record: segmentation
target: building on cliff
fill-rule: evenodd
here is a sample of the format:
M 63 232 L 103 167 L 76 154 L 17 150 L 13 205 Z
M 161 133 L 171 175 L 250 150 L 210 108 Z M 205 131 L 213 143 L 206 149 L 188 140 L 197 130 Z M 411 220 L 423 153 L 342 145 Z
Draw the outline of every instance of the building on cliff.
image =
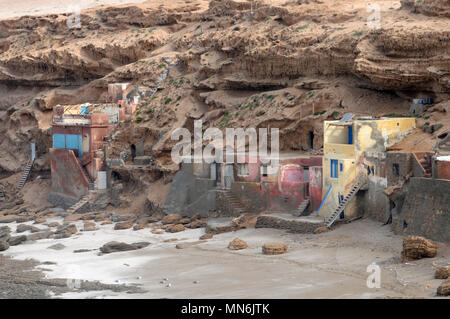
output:
M 448 131 L 439 134 L 434 150 L 427 150 L 418 143 L 412 148 L 399 145 L 394 145 L 388 150 L 386 158 L 386 179 L 387 187 L 384 193 L 387 195 L 384 209 L 377 210 L 373 209 L 368 212 L 370 217 L 379 221 L 391 220 L 393 231 L 398 234 L 418 235 L 439 241 L 450 242 L 450 140 Z
M 68 207 L 76 203 L 94 189 L 102 190 L 107 188 L 107 180 L 103 152 L 103 144 L 107 138 L 118 124 L 131 116 L 136 107 L 136 97 L 126 98 L 130 87 L 126 84 L 108 85 L 108 99 L 111 103 L 101 104 L 57 105 L 54 109 L 52 123 L 52 146 L 50 152 L 52 184 L 49 201 L 60 206 Z
M 369 209 L 379 209 L 378 205 L 383 205 L 386 199 L 383 191 L 386 186 L 385 168 L 386 148 L 401 140 L 415 128 L 415 118 L 384 118 L 379 119 L 361 118 L 352 120 L 324 121 L 324 146 L 323 169 L 323 200 L 318 214 L 325 218 L 328 227 L 336 220 L 353 218 Z
M 222 163 L 204 160 L 200 163 L 181 163 L 180 169 L 175 176 L 163 208 L 168 213 L 180 213 L 188 215 L 199 213 L 204 215 L 237 216 L 241 213 L 258 213 L 265 210 L 279 211 L 297 213 L 311 212 L 317 209 L 321 203 L 322 167 L 322 156 L 312 156 L 301 154 L 281 154 L 277 159 L 278 165 L 272 165 L 272 161 L 267 164 L 263 163 L 257 154 L 245 153 L 245 160 L 238 164 L 236 160 L 227 163 L 225 156 Z M 304 203 L 302 212 L 297 211 Z

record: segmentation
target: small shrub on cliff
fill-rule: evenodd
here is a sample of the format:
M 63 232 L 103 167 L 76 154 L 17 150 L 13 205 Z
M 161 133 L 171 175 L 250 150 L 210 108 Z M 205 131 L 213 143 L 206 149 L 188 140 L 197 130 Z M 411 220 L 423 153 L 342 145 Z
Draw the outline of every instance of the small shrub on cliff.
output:
M 333 118 L 338 119 L 338 118 L 340 114 L 338 111 L 335 111 L 331 114 Z
M 300 26 L 295 29 L 295 32 L 299 32 L 297 31 L 305 29 L 310 25 L 308 24 L 306 24 L 301 26 Z
M 230 114 L 226 111 L 225 113 L 224 111 L 224 115 L 223 117 L 219 123 L 220 127 L 222 128 L 227 126 L 229 122 L 232 118 L 232 115 Z
M 139 123 L 143 120 L 142 117 L 138 117 L 140 116 L 136 117 L 136 121 L 135 119 L 136 123 Z
M 357 31 L 353 33 L 353 36 L 361 36 L 363 33 L 363 31 Z

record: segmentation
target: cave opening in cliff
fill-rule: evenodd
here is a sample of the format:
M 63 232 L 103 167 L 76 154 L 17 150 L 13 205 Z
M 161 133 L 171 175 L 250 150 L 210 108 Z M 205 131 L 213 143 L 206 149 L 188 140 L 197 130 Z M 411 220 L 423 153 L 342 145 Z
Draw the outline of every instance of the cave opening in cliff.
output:
M 115 180 L 122 180 L 121 175 L 116 171 L 112 171 L 111 174 L 112 179 Z
M 314 133 L 315 132 L 311 131 L 309 133 L 309 145 L 310 149 L 313 149 L 314 147 Z

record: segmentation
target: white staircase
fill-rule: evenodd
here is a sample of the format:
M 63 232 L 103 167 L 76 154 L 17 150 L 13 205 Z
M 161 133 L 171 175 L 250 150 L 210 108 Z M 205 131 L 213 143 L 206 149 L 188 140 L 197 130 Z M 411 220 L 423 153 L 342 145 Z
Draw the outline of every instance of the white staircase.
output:
M 335 221 L 339 215 L 340 215 L 347 205 L 355 195 L 361 188 L 364 184 L 358 181 L 353 187 L 346 197 L 343 199 L 339 205 L 332 213 L 324 222 L 325 226 L 329 228 Z
M 16 188 L 17 191 L 20 191 L 24 186 L 28 178 L 32 168 L 34 162 L 34 158 L 33 158 L 28 161 L 24 170 L 21 178 Z

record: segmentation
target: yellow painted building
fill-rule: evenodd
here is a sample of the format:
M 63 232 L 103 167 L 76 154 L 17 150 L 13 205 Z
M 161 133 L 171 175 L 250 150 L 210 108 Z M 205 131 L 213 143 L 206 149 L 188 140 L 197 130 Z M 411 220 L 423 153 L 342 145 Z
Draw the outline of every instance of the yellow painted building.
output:
M 380 119 L 357 119 L 346 122 L 338 121 L 324 121 L 324 128 L 323 185 L 322 204 L 319 210 L 319 215 L 326 218 L 331 215 L 350 192 L 359 181 L 363 186 L 367 181 L 367 176 L 371 174 L 378 175 L 383 168 L 372 165 L 365 159 L 365 154 L 371 154 L 384 153 L 388 147 L 397 143 L 412 131 L 415 127 L 415 118 L 382 118 Z M 355 216 L 359 211 L 358 192 L 348 203 L 343 211 L 337 219 L 347 218 Z

